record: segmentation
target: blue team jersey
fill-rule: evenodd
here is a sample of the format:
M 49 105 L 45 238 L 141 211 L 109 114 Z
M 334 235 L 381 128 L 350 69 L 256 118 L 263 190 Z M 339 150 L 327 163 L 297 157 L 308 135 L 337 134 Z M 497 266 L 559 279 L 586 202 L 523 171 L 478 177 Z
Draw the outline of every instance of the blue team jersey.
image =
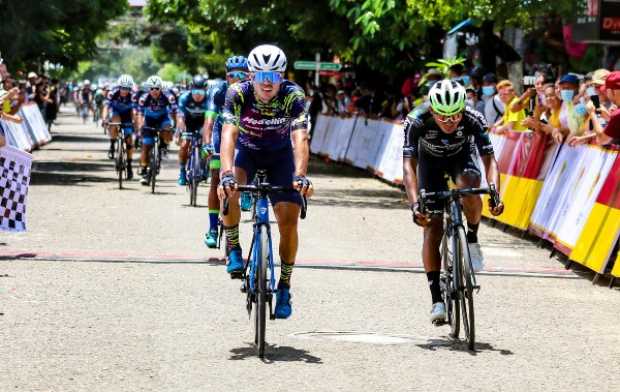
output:
M 290 133 L 298 130 L 307 129 L 307 119 L 305 107 L 305 95 L 301 87 L 285 79 L 281 84 L 277 95 L 268 103 L 262 103 L 256 98 L 252 81 L 247 81 L 233 84 L 227 89 L 223 112 L 224 123 L 231 124 L 239 127 L 240 133 L 238 140 L 238 145 L 252 150 L 279 150 L 291 145 Z
M 213 133 L 219 133 L 223 124 L 223 109 L 225 104 L 226 94 L 228 87 L 228 83 L 225 81 L 220 81 L 211 87 L 208 92 L 207 101 L 208 101 L 207 106 L 206 117 L 215 119 L 215 123 L 213 129 Z
M 133 97 L 131 93 L 129 93 L 124 97 L 120 95 L 120 88 L 116 88 L 111 91 L 107 95 L 105 103 L 113 112 L 122 113 L 126 113 L 132 110 L 135 106 L 135 102 Z
M 207 110 L 208 102 L 208 98 L 206 95 L 201 102 L 196 102 L 192 96 L 191 91 L 187 91 L 180 96 L 178 107 L 178 113 L 187 118 L 204 118 L 205 114 Z
M 176 114 L 177 107 L 176 100 L 172 94 L 168 94 L 164 92 L 161 92 L 158 98 L 153 98 L 149 91 L 140 97 L 138 101 L 138 109 L 141 114 L 146 115 L 156 115 L 169 114 L 173 115 Z

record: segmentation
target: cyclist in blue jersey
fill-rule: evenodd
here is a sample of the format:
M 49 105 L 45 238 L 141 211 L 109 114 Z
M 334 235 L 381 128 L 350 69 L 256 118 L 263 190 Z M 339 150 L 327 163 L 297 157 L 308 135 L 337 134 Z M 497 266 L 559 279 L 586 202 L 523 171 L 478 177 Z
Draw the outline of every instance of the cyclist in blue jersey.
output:
M 298 247 L 298 222 L 302 200 L 301 195 L 311 196 L 313 189 L 311 182 L 306 178 L 309 156 L 308 131 L 304 92 L 298 85 L 283 78 L 287 63 L 286 57 L 282 50 L 272 45 L 261 45 L 251 51 L 247 59 L 252 80 L 234 84 L 228 88 L 223 112 L 224 124 L 222 131 L 220 185 L 217 190 L 221 200 L 229 198 L 229 213 L 222 218 L 226 235 L 227 273 L 239 273 L 244 269 L 239 237 L 240 208 L 237 184 L 246 184 L 254 175 L 258 169 L 266 170 L 268 181 L 274 185 L 293 187 L 300 192 L 277 193 L 269 196 L 277 219 L 280 235 L 279 253 L 281 260 L 281 271 L 276 298 L 275 317 L 288 318 L 292 311 L 290 300 L 290 281 Z M 235 146 L 239 149 L 235 158 Z
M 212 176 L 208 199 L 209 215 L 209 229 L 205 236 L 205 243 L 209 248 L 213 248 L 217 247 L 218 231 L 219 209 L 219 202 L 217 194 L 217 187 L 219 184 L 219 171 L 221 167 L 220 160 L 220 150 L 221 130 L 223 122 L 222 111 L 225 102 L 227 87 L 236 83 L 247 80 L 248 74 L 248 70 L 247 59 L 242 56 L 232 56 L 226 60 L 226 81 L 221 81 L 216 84 L 209 90 L 209 94 L 207 107 L 205 131 L 203 135 L 203 147 L 204 155 L 211 155 L 210 166 Z
M 204 134 L 206 126 L 205 119 L 205 113 L 207 110 L 207 81 L 201 76 L 194 76 L 190 90 L 182 94 L 179 100 L 177 115 L 177 129 L 181 134 L 181 143 L 179 153 L 180 171 L 178 181 L 178 185 L 187 185 L 187 180 L 186 165 L 191 144 L 189 136 L 196 133 Z
M 151 173 L 146 172 L 150 161 L 150 152 L 153 147 L 154 141 L 154 129 L 144 129 L 143 126 L 160 130 L 160 137 L 163 143 L 169 143 L 173 138 L 171 117 L 176 115 L 177 106 L 175 98 L 171 95 L 167 94 L 162 91 L 162 81 L 160 77 L 156 76 L 151 76 L 147 81 L 149 92 L 144 94 L 139 98 L 138 105 L 138 127 L 142 129 L 142 141 L 143 147 L 141 153 L 141 185 L 149 185 Z M 160 144 L 157 148 L 163 148 Z
M 133 145 L 132 141 L 134 114 L 134 102 L 131 93 L 134 86 L 134 82 L 131 75 L 124 74 L 119 77 L 116 88 L 109 92 L 103 110 L 102 119 L 106 123 L 111 114 L 111 123 L 131 124 L 131 127 L 127 126 L 123 128 L 125 139 L 127 155 L 127 180 L 133 179 L 132 161 Z M 117 126 L 110 127 L 110 146 L 108 156 L 111 160 L 114 158 L 116 139 L 121 129 Z

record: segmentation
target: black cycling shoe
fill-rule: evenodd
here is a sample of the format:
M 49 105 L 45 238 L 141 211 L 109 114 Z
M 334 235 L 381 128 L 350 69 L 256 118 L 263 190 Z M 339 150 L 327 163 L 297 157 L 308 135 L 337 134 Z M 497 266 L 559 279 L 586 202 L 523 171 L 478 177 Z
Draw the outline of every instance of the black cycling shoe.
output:
M 114 150 L 109 150 L 107 155 L 110 160 L 114 159 Z
M 127 169 L 127 180 L 132 180 L 133 178 L 133 171 L 131 166 L 130 165 Z

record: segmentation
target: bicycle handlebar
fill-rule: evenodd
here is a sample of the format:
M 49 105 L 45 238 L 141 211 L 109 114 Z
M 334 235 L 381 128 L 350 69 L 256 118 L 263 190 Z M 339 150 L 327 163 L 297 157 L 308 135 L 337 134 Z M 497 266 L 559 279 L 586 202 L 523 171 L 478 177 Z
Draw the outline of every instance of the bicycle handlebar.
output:
M 488 188 L 467 188 L 436 192 L 426 192 L 425 190 L 421 190 L 420 195 L 420 207 L 421 211 L 426 211 L 426 202 L 428 199 L 443 200 L 453 198 L 459 198 L 468 195 L 472 195 L 489 194 L 490 196 L 489 202 L 491 207 L 494 208 L 501 203 L 499 196 L 496 190 L 495 184 L 491 184 Z
M 295 188 L 291 187 L 283 186 L 278 186 L 272 185 L 268 183 L 259 183 L 261 184 L 249 185 L 239 185 L 236 187 L 236 191 L 241 192 L 249 192 L 255 194 L 263 192 L 267 194 L 271 193 L 294 192 L 298 192 Z M 302 196 L 302 203 L 300 215 L 300 219 L 305 219 L 307 215 L 307 207 L 308 205 L 306 196 Z M 228 215 L 229 207 L 229 200 L 227 196 L 224 200 L 222 213 L 224 216 Z

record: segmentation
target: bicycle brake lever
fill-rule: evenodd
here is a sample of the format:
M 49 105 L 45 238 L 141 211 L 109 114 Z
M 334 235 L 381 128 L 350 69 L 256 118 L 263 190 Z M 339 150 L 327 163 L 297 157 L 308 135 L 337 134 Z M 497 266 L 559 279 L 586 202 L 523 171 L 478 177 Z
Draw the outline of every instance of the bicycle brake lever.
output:
M 222 215 L 226 216 L 228 215 L 229 207 L 229 200 L 227 196 L 224 200 L 223 207 Z
M 306 196 L 302 196 L 302 206 L 301 210 L 300 217 L 302 220 L 306 218 L 307 212 L 307 200 Z

